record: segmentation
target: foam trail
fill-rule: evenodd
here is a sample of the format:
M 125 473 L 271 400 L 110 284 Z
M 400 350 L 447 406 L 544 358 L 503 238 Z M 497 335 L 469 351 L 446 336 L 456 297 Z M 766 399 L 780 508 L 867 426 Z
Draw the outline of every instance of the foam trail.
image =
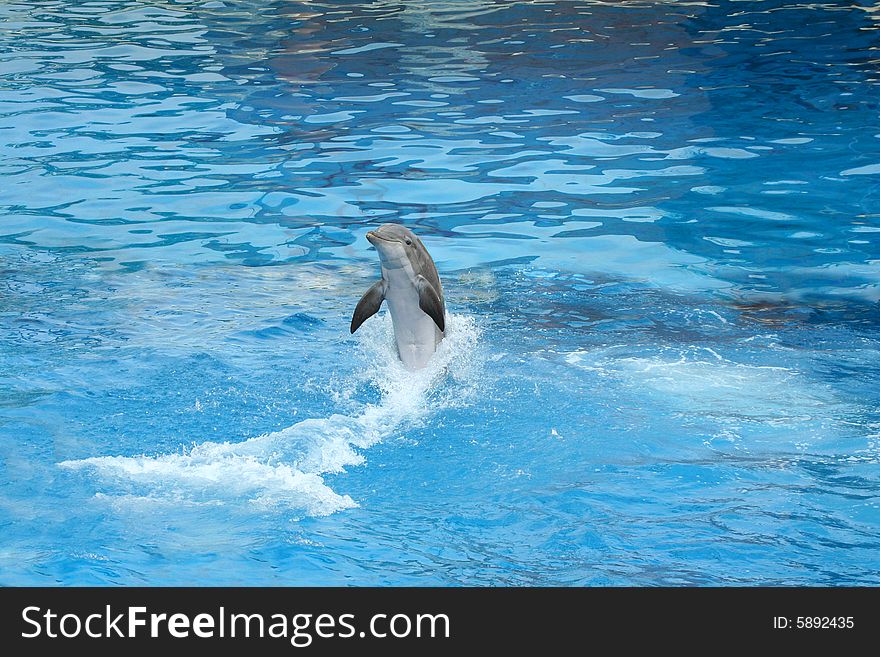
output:
M 387 314 L 364 324 L 357 338 L 362 356 L 368 364 L 363 368 L 366 382 L 379 388 L 382 395 L 378 404 L 367 404 L 355 415 L 335 414 L 325 418 L 306 419 L 284 429 L 237 443 L 200 442 L 182 453 L 153 456 L 104 456 L 61 462 L 61 468 L 90 471 L 114 489 L 116 499 L 202 504 L 245 499 L 258 506 L 294 508 L 313 516 L 325 515 L 357 505 L 351 497 L 334 492 L 321 477 L 364 462 L 361 451 L 389 436 L 403 426 L 419 422 L 437 409 L 465 399 L 475 380 L 474 347 L 480 333 L 470 317 L 449 315 L 447 334 L 427 368 L 413 372 L 406 370 L 396 356 L 391 320 Z M 449 378 L 450 385 L 439 385 Z

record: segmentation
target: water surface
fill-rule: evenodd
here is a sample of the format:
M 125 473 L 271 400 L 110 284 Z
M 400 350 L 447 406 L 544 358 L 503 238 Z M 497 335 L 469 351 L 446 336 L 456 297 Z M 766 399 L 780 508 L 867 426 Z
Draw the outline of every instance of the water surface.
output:
M 73 3 L 49 0 L 0 7 L 0 584 L 379 584 L 434 585 L 880 584 L 880 128 L 876 47 L 880 15 L 873 2 L 638 2 L 445 0 L 410 2 L 104 1 Z M 389 317 L 377 317 L 349 337 L 350 312 L 379 269 L 364 233 L 389 220 L 416 230 L 436 260 L 446 291 L 450 331 L 430 368 L 413 375 L 394 358 Z

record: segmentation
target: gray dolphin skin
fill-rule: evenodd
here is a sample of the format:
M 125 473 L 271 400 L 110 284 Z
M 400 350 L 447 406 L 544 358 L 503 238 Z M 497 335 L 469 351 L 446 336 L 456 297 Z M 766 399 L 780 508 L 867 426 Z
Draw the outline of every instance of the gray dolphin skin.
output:
M 425 367 L 444 336 L 445 326 L 445 304 L 442 287 L 435 264 L 422 243 L 414 233 L 405 227 L 397 224 L 385 224 L 367 233 L 366 238 L 377 249 L 380 259 L 382 277 L 365 293 L 356 306 L 351 323 L 351 333 L 355 332 L 364 321 L 376 313 L 385 299 L 388 303 L 399 357 L 408 369 L 419 369 Z

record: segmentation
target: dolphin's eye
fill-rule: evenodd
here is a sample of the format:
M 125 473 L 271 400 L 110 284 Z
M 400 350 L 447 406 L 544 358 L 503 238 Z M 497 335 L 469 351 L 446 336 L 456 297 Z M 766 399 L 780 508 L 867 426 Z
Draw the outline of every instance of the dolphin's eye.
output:
M 407 238 L 405 241 L 407 245 L 412 245 L 412 241 L 411 240 Z

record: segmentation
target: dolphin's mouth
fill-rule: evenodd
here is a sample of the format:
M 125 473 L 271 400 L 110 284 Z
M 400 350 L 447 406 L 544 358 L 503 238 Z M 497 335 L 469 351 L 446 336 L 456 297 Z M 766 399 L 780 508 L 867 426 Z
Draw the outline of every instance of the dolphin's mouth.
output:
M 399 240 L 386 238 L 382 236 L 375 231 L 369 231 L 366 235 L 367 240 L 372 243 L 376 240 L 387 242 L 395 242 Z

